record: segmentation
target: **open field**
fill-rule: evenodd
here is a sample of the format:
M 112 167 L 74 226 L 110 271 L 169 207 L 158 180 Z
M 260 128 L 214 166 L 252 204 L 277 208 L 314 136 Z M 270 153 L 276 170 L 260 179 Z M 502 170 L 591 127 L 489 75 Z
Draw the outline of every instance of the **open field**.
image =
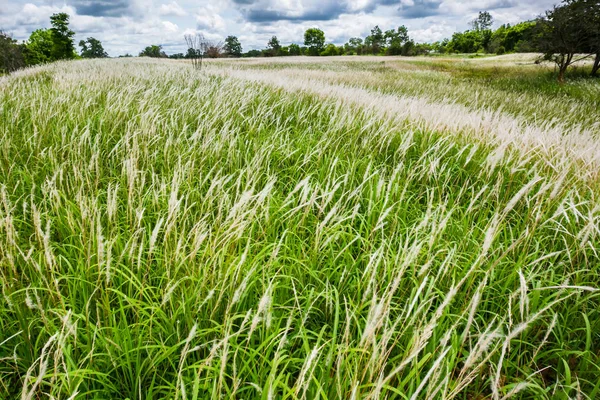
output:
M 557 86 L 550 67 L 533 64 L 531 55 L 476 59 L 345 57 L 213 61 L 197 72 L 184 62 L 131 59 L 61 62 L 0 77 L 0 398 L 241 399 L 555 399 L 600 398 L 600 82 L 574 74 L 565 86 Z

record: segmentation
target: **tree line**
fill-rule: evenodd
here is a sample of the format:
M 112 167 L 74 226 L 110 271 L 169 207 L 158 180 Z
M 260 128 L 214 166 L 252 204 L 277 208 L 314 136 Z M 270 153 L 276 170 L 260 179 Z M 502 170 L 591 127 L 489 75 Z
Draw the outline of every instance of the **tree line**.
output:
M 352 37 L 343 45 L 327 43 L 324 31 L 315 27 L 305 30 L 302 44 L 293 43 L 286 46 L 282 45 L 276 35 L 270 38 L 264 49 L 243 52 L 242 44 L 236 36 L 227 36 L 223 42 L 209 40 L 198 34 L 195 39 L 196 46 L 188 46 L 187 52 L 167 55 L 161 45 L 149 45 L 140 52 L 138 56 L 147 57 L 200 60 L 204 58 L 235 57 L 328 56 L 353 55 L 397 55 L 408 56 L 463 53 L 502 54 L 514 52 L 537 52 L 543 54 L 539 61 L 550 61 L 557 65 L 558 79 L 562 82 L 569 67 L 583 58 L 594 58 L 591 75 L 597 76 L 600 69 L 600 0 L 563 0 L 563 2 L 534 20 L 512 25 L 506 24 L 492 30 L 493 18 L 489 12 L 483 11 L 472 21 L 468 30 L 454 33 L 451 38 L 433 43 L 418 43 L 410 38 L 408 30 L 404 25 L 384 31 L 376 25 L 365 38 Z M 50 16 L 51 28 L 34 30 L 27 41 L 18 44 L 8 33 L 0 31 L 0 73 L 7 73 L 23 67 L 60 60 L 80 58 L 99 58 L 108 57 L 100 41 L 92 37 L 79 41 L 80 53 L 76 49 L 74 43 L 75 34 L 69 27 L 69 14 L 59 13 Z
M 20 44 L 7 33 L 0 30 L 0 73 L 7 73 L 24 67 L 47 63 L 60 60 L 67 60 L 79 58 L 104 58 L 108 57 L 100 41 L 92 37 L 79 41 L 81 50 L 78 54 L 74 40 L 75 32 L 69 28 L 69 15 L 65 13 L 57 13 L 50 16 L 51 29 L 38 29 L 32 32 L 29 38 Z

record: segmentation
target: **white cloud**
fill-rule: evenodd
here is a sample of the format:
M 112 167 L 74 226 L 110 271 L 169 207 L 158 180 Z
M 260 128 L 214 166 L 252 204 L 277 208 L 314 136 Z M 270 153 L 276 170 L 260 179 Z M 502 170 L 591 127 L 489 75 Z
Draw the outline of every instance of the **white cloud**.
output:
M 188 13 L 176 2 L 174 1 L 168 4 L 162 4 L 159 9 L 159 14 L 162 16 L 169 16 L 184 17 L 188 15 Z

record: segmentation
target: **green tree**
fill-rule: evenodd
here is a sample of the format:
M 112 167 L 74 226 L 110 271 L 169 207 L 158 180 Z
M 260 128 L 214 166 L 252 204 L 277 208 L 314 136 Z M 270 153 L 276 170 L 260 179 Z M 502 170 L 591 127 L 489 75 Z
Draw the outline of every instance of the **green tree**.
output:
M 12 72 L 25 66 L 25 62 L 22 51 L 22 46 L 18 45 L 16 41 L 11 36 L 0 30 L 0 74 Z
M 29 38 L 25 44 L 24 55 L 26 65 L 36 65 L 54 61 L 53 54 L 53 45 L 54 45 L 52 32 L 47 29 L 39 29 L 32 32 Z
M 53 60 L 72 59 L 76 57 L 76 53 L 73 39 L 76 33 L 69 29 L 69 15 L 66 13 L 58 13 L 52 15 L 50 19 L 52 27 L 50 30 L 51 31 L 53 44 L 52 49 L 52 56 Z
M 240 57 L 242 54 L 242 46 L 240 42 L 236 36 L 229 36 L 225 39 L 224 50 L 225 52 L 228 56 L 233 57 Z
M 82 40 L 78 43 L 81 48 L 81 58 L 107 58 L 108 56 L 99 40 L 92 37 L 88 37 L 86 41 Z
M 242 57 L 260 57 L 262 56 L 262 52 L 260 50 L 252 49 L 254 50 L 249 50 L 249 51 L 242 55 Z
M 560 6 L 556 6 L 551 10 L 546 12 L 545 17 L 540 18 L 537 25 L 538 31 L 538 44 L 540 51 L 544 54 L 542 59 L 553 62 L 558 66 L 558 80 L 561 84 L 564 82 L 565 74 L 570 65 L 586 57 L 591 53 L 589 33 L 584 23 L 586 16 L 586 8 L 581 6 L 583 2 L 570 2 Z M 585 56 L 579 57 L 577 55 L 585 52 L 589 53 Z
M 585 39 L 585 43 L 583 46 L 583 52 L 590 53 L 595 57 L 591 75 L 596 77 L 600 69 L 600 0 L 565 0 L 566 5 L 578 9 L 577 13 L 582 16 L 582 19 L 578 21 L 581 26 Z
M 160 45 L 150 45 L 145 48 L 139 55 L 141 57 L 161 58 L 165 58 L 167 57 L 166 53 L 162 50 L 162 46 Z
M 267 51 L 266 55 L 269 56 L 278 56 L 281 48 L 281 45 L 277 37 L 278 36 L 272 36 L 272 38 L 268 41 L 267 46 Z
M 386 31 L 384 36 L 387 47 L 386 52 L 389 55 L 398 55 L 403 54 L 403 48 L 406 43 L 410 40 L 408 33 L 408 29 L 403 25 L 394 30 L 390 30 Z
M 338 47 L 334 44 L 328 44 L 320 54 L 322 56 L 335 56 L 340 55 L 338 51 Z
M 289 45 L 288 50 L 290 56 L 298 56 L 302 54 L 301 51 L 300 46 L 296 44 L 293 43 Z
M 305 46 L 307 46 L 309 54 L 312 56 L 316 56 L 320 54 L 323 50 L 325 42 L 325 35 L 323 31 L 317 28 L 310 28 L 305 31 L 304 38 L 304 42 Z
M 474 31 L 481 31 L 490 30 L 492 26 L 493 22 L 493 18 L 489 12 L 485 11 L 480 11 L 477 18 L 476 18 L 470 23 Z
M 351 55 L 355 54 L 360 55 L 362 54 L 363 41 L 362 38 L 354 37 L 355 38 L 350 38 L 346 44 L 344 45 L 345 53 Z
M 367 46 L 371 53 L 375 55 L 380 53 L 383 49 L 385 44 L 385 36 L 383 32 L 379 27 L 380 26 L 376 26 L 371 30 L 371 34 L 365 38 L 365 45 Z

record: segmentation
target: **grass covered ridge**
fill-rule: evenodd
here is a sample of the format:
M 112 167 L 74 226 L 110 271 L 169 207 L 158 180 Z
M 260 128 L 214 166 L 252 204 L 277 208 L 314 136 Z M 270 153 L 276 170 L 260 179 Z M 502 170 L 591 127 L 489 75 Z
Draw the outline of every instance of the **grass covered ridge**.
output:
M 416 87 L 422 76 L 448 81 L 443 71 L 383 71 L 397 83 L 385 92 L 340 61 L 298 64 L 292 70 L 278 64 L 212 63 L 200 74 L 184 63 L 141 60 L 106 60 L 59 63 L 15 74 L 0 81 L 0 398 L 256 398 L 410 398 L 596 398 L 600 390 L 600 337 L 598 250 L 600 207 L 595 167 L 598 124 L 582 126 L 548 95 L 531 93 L 520 97 L 523 110 L 512 112 L 495 103 L 496 88 L 482 89 L 476 104 L 459 76 L 448 83 L 457 91 L 421 93 Z M 526 102 L 538 98 L 547 102 L 544 120 L 535 122 Z M 395 99 L 407 108 L 432 112 L 399 112 L 399 107 L 380 112 L 377 101 Z M 566 139 L 584 134 L 590 154 Z M 532 132 L 539 142 L 519 142 L 517 132 Z M 472 122 L 491 109 L 495 116 L 485 125 Z M 571 102 L 589 108 L 587 102 L 570 97 Z M 315 76 L 314 69 L 335 72 Z M 316 84 L 300 91 L 304 81 Z

